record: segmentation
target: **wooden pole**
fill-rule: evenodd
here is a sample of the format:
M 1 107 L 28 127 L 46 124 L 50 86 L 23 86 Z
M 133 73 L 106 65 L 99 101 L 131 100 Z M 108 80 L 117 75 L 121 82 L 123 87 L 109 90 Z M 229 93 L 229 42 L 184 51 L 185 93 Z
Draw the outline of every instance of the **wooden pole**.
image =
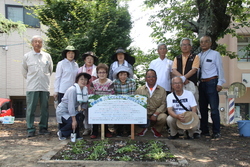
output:
M 131 139 L 134 140 L 135 139 L 134 128 L 134 124 L 131 124 Z
M 106 125 L 102 124 L 101 125 L 101 140 L 104 140 L 105 138 L 104 134 L 105 136 L 105 130 L 104 126 Z

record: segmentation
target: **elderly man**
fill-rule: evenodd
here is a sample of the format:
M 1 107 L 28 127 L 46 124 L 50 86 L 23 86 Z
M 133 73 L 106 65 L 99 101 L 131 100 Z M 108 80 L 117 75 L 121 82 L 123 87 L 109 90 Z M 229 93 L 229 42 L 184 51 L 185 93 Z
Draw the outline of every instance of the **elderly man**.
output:
M 193 92 L 196 100 L 196 103 L 198 103 L 198 97 L 199 99 L 197 84 L 197 72 L 199 68 L 200 64 L 200 60 L 199 56 L 191 53 L 192 47 L 192 40 L 188 38 L 183 38 L 180 43 L 182 54 L 176 57 L 175 58 L 173 62 L 172 71 L 173 75 L 181 77 L 184 84 L 186 90 L 189 90 Z M 194 134 L 194 138 L 199 138 L 200 136 L 201 130 L 200 132 L 199 127 L 196 132 Z
M 155 70 L 158 77 L 157 81 L 157 85 L 158 85 L 164 88 L 167 94 L 169 94 L 171 91 L 171 87 L 170 83 L 171 75 L 172 64 L 172 60 L 170 60 L 166 58 L 167 48 L 166 44 L 162 43 L 159 43 L 157 51 L 158 49 L 159 58 L 156 59 L 151 62 L 149 66 L 149 69 L 151 69 Z
M 36 107 L 39 100 L 40 108 L 40 112 L 39 133 L 40 135 L 49 134 L 48 127 L 48 120 L 49 114 L 48 110 L 49 92 L 50 76 L 53 71 L 53 63 L 50 54 L 47 53 L 41 50 L 43 43 L 43 39 L 39 36 L 33 36 L 31 42 L 33 50 L 25 54 L 23 58 L 22 67 L 22 73 L 25 79 L 27 79 L 26 101 L 27 105 L 26 117 L 28 134 L 27 137 L 35 136 L 34 118 L 35 114 Z
M 196 115 L 197 110 L 196 105 L 197 107 L 197 104 L 193 94 L 189 91 L 183 89 L 183 85 L 184 85 L 182 80 L 181 77 L 174 77 L 172 80 L 172 87 L 174 91 L 170 94 L 167 97 L 167 107 L 169 115 L 167 118 L 167 123 L 170 128 L 170 134 L 169 139 L 175 139 L 179 138 L 179 137 L 177 122 L 178 119 L 180 122 L 185 122 L 185 116 L 183 115 L 186 111 L 189 112 L 194 112 Z M 186 131 L 188 132 L 187 139 L 193 139 L 193 135 L 198 125 L 197 125 Z
M 199 103 L 201 114 L 201 127 L 202 135 L 209 136 L 210 136 L 209 132 L 208 121 L 208 105 L 210 105 L 211 116 L 213 124 L 212 127 L 213 135 L 212 133 L 212 138 L 218 138 L 221 136 L 220 131 L 220 114 L 218 109 L 219 107 L 219 97 L 218 92 L 222 90 L 222 86 L 225 82 L 224 75 L 223 66 L 220 53 L 214 50 L 210 49 L 212 42 L 211 37 L 207 36 L 204 36 L 200 38 L 200 46 L 203 52 L 199 53 L 200 60 L 201 74 L 199 88 Z
M 166 91 L 160 86 L 156 84 L 157 80 L 157 76 L 155 71 L 153 69 L 149 69 L 146 73 L 145 80 L 146 78 L 146 83 L 145 85 L 138 88 L 135 93 L 136 94 L 147 96 L 147 116 L 148 118 L 147 125 L 144 125 L 140 126 L 139 124 L 139 127 L 143 128 L 141 132 L 137 134 L 140 136 L 144 136 L 147 131 L 150 124 L 150 122 L 152 127 L 151 130 L 156 138 L 161 137 L 162 137 L 161 131 L 166 124 L 166 121 L 167 115 L 165 114 L 166 110 Z

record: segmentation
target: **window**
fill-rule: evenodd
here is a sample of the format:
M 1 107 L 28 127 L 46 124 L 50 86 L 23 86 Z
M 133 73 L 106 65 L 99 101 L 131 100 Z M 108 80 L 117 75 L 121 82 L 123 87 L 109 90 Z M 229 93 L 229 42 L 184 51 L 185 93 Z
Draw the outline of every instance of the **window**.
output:
M 32 17 L 33 11 L 22 6 L 10 5 L 6 5 L 6 18 L 13 21 L 20 21 L 29 26 L 33 27 L 38 28 L 40 27 L 40 23 L 38 19 L 33 17 L 33 15 Z
M 3 104 L 1 108 L 1 110 L 6 110 L 10 109 L 10 104 L 11 103 L 7 102 Z
M 237 44 L 238 48 L 237 49 L 240 60 L 238 61 L 243 62 L 250 62 L 250 51 L 244 50 L 246 46 L 248 46 L 250 43 L 250 37 L 246 37 L 246 36 L 242 38 L 238 38 L 238 46 Z

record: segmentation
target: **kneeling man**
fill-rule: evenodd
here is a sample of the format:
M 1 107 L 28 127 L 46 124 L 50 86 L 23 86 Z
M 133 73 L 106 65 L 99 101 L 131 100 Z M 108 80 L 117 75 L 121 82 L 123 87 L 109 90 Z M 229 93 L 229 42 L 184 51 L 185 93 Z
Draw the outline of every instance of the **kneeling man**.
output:
M 175 139 L 179 138 L 178 129 L 180 129 L 187 130 L 188 134 L 187 135 L 187 139 L 193 139 L 193 135 L 195 131 L 198 128 L 198 124 L 199 120 L 197 114 L 196 115 L 197 109 L 197 104 L 194 95 L 189 91 L 183 89 L 183 85 L 184 85 L 182 80 L 180 77 L 176 77 L 172 79 L 172 87 L 174 91 L 170 94 L 167 97 L 167 107 L 169 115 L 167 118 L 167 123 L 170 128 L 170 134 L 169 139 Z M 186 113 L 188 112 L 194 112 L 192 113 Z
M 138 88 L 135 93 L 136 94 L 147 96 L 147 116 L 148 120 L 147 121 L 147 125 L 140 125 L 138 126 L 142 128 L 142 131 L 137 135 L 140 136 L 144 136 L 147 131 L 149 126 L 152 126 L 151 130 L 153 133 L 155 138 L 156 137 L 163 137 L 161 133 L 162 129 L 166 125 L 166 121 L 167 115 L 165 114 L 166 110 L 166 93 L 165 89 L 160 86 L 156 84 L 157 78 L 156 72 L 152 69 L 148 69 L 145 76 L 146 81 L 145 85 Z

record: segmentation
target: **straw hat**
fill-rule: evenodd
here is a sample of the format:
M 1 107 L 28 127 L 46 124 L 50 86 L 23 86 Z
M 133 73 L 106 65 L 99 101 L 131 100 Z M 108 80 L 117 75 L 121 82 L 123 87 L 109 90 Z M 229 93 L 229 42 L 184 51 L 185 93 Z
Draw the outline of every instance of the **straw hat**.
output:
M 118 53 L 122 53 L 126 56 L 125 57 L 124 59 L 130 64 L 133 65 L 135 63 L 135 59 L 132 55 L 131 57 L 128 53 L 126 53 L 124 49 L 120 48 L 119 49 L 118 48 L 114 54 L 113 54 L 111 58 L 115 61 L 117 61 L 117 55 Z
M 72 46 L 68 46 L 65 48 L 66 49 L 62 51 L 62 58 L 66 58 L 66 53 L 69 51 L 73 51 L 75 54 L 75 58 L 74 56 L 75 61 L 77 59 L 79 55 L 79 51 L 74 48 L 76 47 Z
M 128 68 L 130 67 L 124 66 L 120 66 L 116 68 L 113 73 L 113 78 L 116 79 L 117 79 L 117 74 L 119 74 L 121 72 L 127 72 L 129 74 L 128 78 L 132 78 L 133 77 L 133 73 L 132 69 Z
M 185 122 L 181 122 L 180 120 L 177 120 L 177 126 L 181 129 L 182 129 L 186 130 L 191 129 L 198 125 L 199 121 L 198 115 L 194 112 L 190 111 L 187 111 L 183 113 L 185 118 Z
M 184 84 L 184 89 L 190 91 L 194 94 L 195 94 L 196 90 L 196 88 L 193 82 L 191 81 L 189 81 L 189 83 L 185 85 Z
M 85 52 L 82 56 L 82 58 L 84 61 L 87 56 L 92 56 L 94 59 L 94 64 L 96 64 L 98 60 L 98 57 L 91 51 L 87 51 L 89 52 Z

